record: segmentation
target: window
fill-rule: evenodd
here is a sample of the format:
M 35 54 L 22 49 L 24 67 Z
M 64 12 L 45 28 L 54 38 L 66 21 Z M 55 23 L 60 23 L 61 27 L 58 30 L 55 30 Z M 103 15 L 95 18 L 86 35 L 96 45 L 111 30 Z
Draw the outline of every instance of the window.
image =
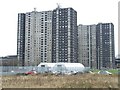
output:
M 47 57 L 47 54 L 45 52 L 45 57 Z
M 41 67 L 45 67 L 45 65 L 41 65 Z
M 43 29 L 41 29 L 41 33 L 43 33 Z
M 45 17 L 45 21 L 47 21 L 47 17 Z
M 43 41 L 41 41 L 41 45 L 43 45 Z

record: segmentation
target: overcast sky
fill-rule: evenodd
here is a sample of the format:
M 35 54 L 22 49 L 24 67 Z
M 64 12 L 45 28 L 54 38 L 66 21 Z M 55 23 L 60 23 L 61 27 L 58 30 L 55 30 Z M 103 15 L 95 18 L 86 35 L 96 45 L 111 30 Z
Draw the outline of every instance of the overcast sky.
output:
M 43 11 L 52 10 L 56 8 L 58 3 L 60 4 L 61 8 L 64 8 L 71 7 L 77 11 L 77 18 L 78 16 L 77 24 L 81 24 L 85 25 L 96 24 L 100 22 L 105 23 L 113 23 L 115 28 L 114 27 L 115 35 L 115 53 L 117 56 L 118 46 L 118 1 L 120 0 L 1 0 L 0 3 L 0 13 L 1 11 L 0 18 L 0 56 L 12 55 L 16 55 L 17 51 L 17 17 L 18 13 L 23 13 L 30 12 L 34 10 L 34 8 L 37 8 L 37 11 Z

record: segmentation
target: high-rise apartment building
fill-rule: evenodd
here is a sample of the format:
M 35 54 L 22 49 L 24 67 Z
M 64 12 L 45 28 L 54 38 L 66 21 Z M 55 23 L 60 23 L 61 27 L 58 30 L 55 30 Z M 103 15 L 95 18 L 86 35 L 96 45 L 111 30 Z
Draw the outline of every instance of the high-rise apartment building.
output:
M 83 64 L 86 66 L 84 67 L 97 68 L 96 63 L 96 25 L 78 25 L 78 62 Z
M 78 62 L 78 51 L 77 36 L 77 12 L 72 8 L 59 8 L 59 7 L 54 10 L 53 9 L 52 28 L 52 62 L 69 62 L 73 63 L 74 62 Z
M 114 67 L 115 61 L 114 40 L 114 25 L 111 23 L 100 23 L 96 25 L 79 25 L 77 28 L 77 12 L 72 8 L 60 8 L 58 5 L 58 8 L 57 8 L 52 11 L 44 11 L 38 12 L 35 10 L 31 12 L 23 13 L 19 13 L 18 16 L 18 26 L 17 47 L 17 52 L 18 62 L 20 66 L 36 66 L 41 62 L 49 62 L 47 63 L 54 62 L 63 62 L 76 63 L 78 62 L 83 64 L 87 67 L 94 68 L 102 69 L 100 68 L 110 68 Z
M 25 36 L 25 65 L 37 65 L 41 62 L 51 62 L 51 52 L 52 36 L 52 11 L 46 11 L 40 12 L 32 11 L 34 12 L 30 12 L 26 13 L 26 21 L 25 19 L 26 26 L 25 31 L 26 29 Z
M 22 20 L 22 18 L 19 18 L 18 22 L 21 21 L 24 21 L 18 24 L 19 26 L 17 27 L 21 29 L 17 29 L 20 30 L 18 31 L 25 34 L 23 40 L 19 40 L 18 38 L 18 42 L 25 44 L 24 45 L 24 49 L 25 50 L 21 51 L 23 53 L 20 53 L 20 50 L 18 50 L 18 58 L 19 56 L 19 52 L 21 56 L 24 52 L 24 56 L 23 58 L 25 59 L 22 59 L 22 64 L 23 62 L 25 66 L 35 66 L 33 65 L 37 66 L 40 62 L 51 62 L 51 55 L 52 57 L 51 53 L 52 49 L 51 51 L 52 39 L 52 11 L 47 11 L 37 12 L 35 9 L 34 11 L 25 13 L 26 14 L 23 14 L 25 18 Z M 22 39 L 19 33 L 18 37 L 21 39 Z M 20 47 L 20 44 L 18 43 L 18 47 Z M 23 25 L 24 27 L 24 28 L 22 27 Z M 23 31 L 24 29 L 24 33 Z
M 114 66 L 115 64 L 115 59 L 114 42 L 114 25 L 111 23 L 100 23 L 96 25 L 79 25 L 78 28 L 78 51 L 79 49 L 78 54 L 79 56 L 78 61 L 83 64 L 87 67 L 94 68 L 102 69 L 103 68 L 112 68 L 116 66 Z
M 96 28 L 97 34 L 96 32 L 97 36 L 96 34 L 97 44 L 97 68 L 101 69 L 104 68 L 113 68 L 115 63 L 115 58 L 114 43 L 114 25 L 111 23 L 100 23 L 98 24 L 97 24 Z
M 120 0 L 118 3 L 118 54 L 120 57 Z
M 17 38 L 17 53 L 18 65 L 20 66 L 24 66 L 25 50 L 25 14 L 23 13 L 19 13 L 18 16 L 18 25 Z

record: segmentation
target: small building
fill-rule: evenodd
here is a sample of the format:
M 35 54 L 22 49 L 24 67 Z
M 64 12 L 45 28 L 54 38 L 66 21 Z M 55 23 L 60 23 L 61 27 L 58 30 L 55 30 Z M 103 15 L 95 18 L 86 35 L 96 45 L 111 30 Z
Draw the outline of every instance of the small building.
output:
M 9 55 L 11 56 L 0 57 L 0 66 L 17 66 L 17 55 Z
M 47 72 L 58 73 L 58 72 L 61 73 L 66 73 L 75 72 L 79 72 L 77 73 L 82 72 L 83 73 L 85 69 L 84 65 L 80 63 L 40 63 L 38 66 L 38 72 L 43 73 Z

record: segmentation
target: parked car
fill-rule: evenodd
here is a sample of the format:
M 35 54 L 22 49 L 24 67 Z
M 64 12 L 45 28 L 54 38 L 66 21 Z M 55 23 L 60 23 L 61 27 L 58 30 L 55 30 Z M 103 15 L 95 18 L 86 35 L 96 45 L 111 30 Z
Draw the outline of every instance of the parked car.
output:
M 32 74 L 33 75 L 38 73 L 34 70 L 30 70 L 32 71 L 25 72 L 25 75 L 31 75 Z

